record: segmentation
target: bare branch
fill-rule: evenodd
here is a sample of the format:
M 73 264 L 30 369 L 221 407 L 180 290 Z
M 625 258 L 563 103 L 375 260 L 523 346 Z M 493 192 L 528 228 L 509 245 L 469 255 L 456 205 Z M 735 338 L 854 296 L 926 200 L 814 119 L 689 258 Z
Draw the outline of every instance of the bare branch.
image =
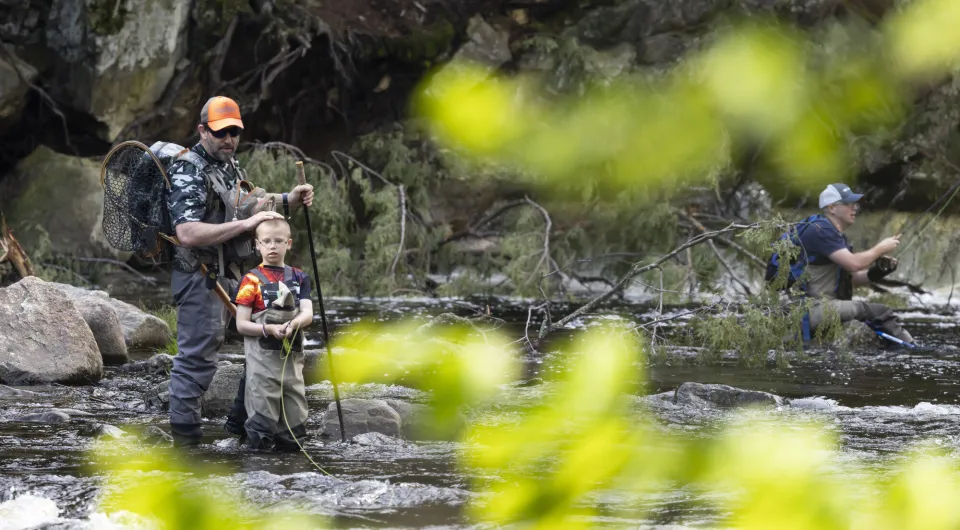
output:
M 683 244 L 650 264 L 642 265 L 638 262 L 634 264 L 632 268 L 618 280 L 614 287 L 601 294 L 552 325 L 541 329 L 539 340 L 543 339 L 548 333 L 560 328 L 584 314 L 590 311 L 608 299 L 635 277 L 656 268 L 689 248 L 716 238 L 721 235 L 738 231 L 753 229 L 759 227 L 761 223 L 755 223 L 747 225 L 732 223 L 723 229 L 703 233 L 693 237 Z
M 713 240 L 709 240 L 708 244 L 720 263 L 728 273 L 729 273 L 733 280 L 741 286 L 747 296 L 751 296 L 752 293 L 748 285 L 738 277 L 726 260 L 722 256 Z
M 152 286 L 156 283 L 156 279 L 152 277 L 146 276 L 137 271 L 126 263 L 117 260 L 106 258 L 96 258 L 74 257 L 73 260 L 82 262 L 101 263 L 112 265 L 122 268 L 138 277 L 138 279 Z
M 527 196 L 524 197 L 526 202 L 539 210 L 543 216 L 545 221 L 543 252 L 540 259 L 531 274 L 527 281 L 529 282 L 530 280 L 545 263 L 549 263 L 550 257 L 550 249 L 549 245 L 550 239 L 550 234 L 552 227 L 552 221 L 547 211 L 541 206 Z
M 404 248 L 406 225 L 406 198 L 403 185 L 402 184 L 397 186 L 400 202 L 399 210 L 400 220 L 400 239 L 397 252 L 390 269 L 390 277 L 394 276 L 396 267 L 401 254 Z
M 761 259 L 737 243 L 726 238 L 717 238 L 717 242 L 723 244 L 732 248 L 744 256 L 757 265 L 762 268 L 766 268 L 766 263 Z M 707 228 L 688 213 L 682 210 L 677 210 L 678 215 L 689 222 L 701 232 L 707 232 Z
M 221 39 L 210 52 L 214 55 L 214 59 L 211 63 L 209 69 L 209 93 L 214 94 L 218 93 L 223 85 L 221 74 L 226 56 L 239 21 L 239 15 L 234 15 L 224 35 Z

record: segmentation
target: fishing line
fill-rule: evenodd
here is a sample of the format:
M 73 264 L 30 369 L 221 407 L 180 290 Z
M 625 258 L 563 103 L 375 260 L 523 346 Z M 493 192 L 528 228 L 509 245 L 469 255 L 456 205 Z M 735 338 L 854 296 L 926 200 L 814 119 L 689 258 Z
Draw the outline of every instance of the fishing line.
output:
M 928 212 L 949 194 L 949 197 L 934 216 L 916 235 L 912 236 L 910 240 L 902 249 L 897 252 L 897 256 L 901 255 L 937 220 L 949 204 L 960 190 L 960 179 L 955 184 L 932 205 L 924 213 Z

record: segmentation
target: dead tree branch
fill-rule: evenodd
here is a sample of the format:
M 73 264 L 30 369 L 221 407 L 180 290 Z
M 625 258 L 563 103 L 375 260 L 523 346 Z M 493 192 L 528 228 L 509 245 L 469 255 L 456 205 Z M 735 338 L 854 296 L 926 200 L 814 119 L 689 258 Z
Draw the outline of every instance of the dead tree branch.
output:
M 106 258 L 96 258 L 76 257 L 71 259 L 82 262 L 99 263 L 113 265 L 123 269 L 134 275 L 140 280 L 152 286 L 156 284 L 156 279 L 142 274 L 126 263 L 117 260 Z
M 399 210 L 400 222 L 400 239 L 398 249 L 391 266 L 390 271 L 390 277 L 394 276 L 397 264 L 404 248 L 406 225 L 406 199 L 404 191 L 404 187 L 402 184 L 397 186 L 400 202 Z
M 730 275 L 735 282 L 741 286 L 747 296 L 752 296 L 752 293 L 748 285 L 742 280 L 739 277 L 733 270 L 727 261 L 723 257 L 713 240 L 709 240 L 708 244 L 722 266 Z
M 209 68 L 209 93 L 214 94 L 218 93 L 223 85 L 221 74 L 226 56 L 239 21 L 239 15 L 234 15 L 224 35 L 221 39 L 210 52 L 214 57 Z
M 760 227 L 760 222 L 747 225 L 732 223 L 723 229 L 702 233 L 691 238 L 685 243 L 646 266 L 636 262 L 631 269 L 618 280 L 614 287 L 604 292 L 550 326 L 541 327 L 538 342 L 543 340 L 547 334 L 564 326 L 582 315 L 591 311 L 616 293 L 635 277 L 654 269 L 683 252 L 687 249 L 726 234 Z
M 0 263 L 7 262 L 11 263 L 22 279 L 28 276 L 34 276 L 35 272 L 28 256 L 7 226 L 4 218 L 0 215 L 0 248 L 4 252 L 0 258 Z
M 761 268 L 766 268 L 766 263 L 761 259 L 736 242 L 726 238 L 717 238 L 716 241 L 735 250 L 742 255 Z M 705 226 L 688 213 L 682 210 L 677 210 L 678 215 L 693 225 L 698 230 L 702 233 L 708 231 Z
M 551 258 L 550 255 L 550 233 L 552 229 L 552 221 L 547 211 L 536 202 L 525 196 L 525 201 L 532 206 L 539 210 L 545 221 L 543 252 L 540 259 L 531 274 L 527 281 L 529 282 L 532 278 L 541 268 L 545 263 L 549 264 Z

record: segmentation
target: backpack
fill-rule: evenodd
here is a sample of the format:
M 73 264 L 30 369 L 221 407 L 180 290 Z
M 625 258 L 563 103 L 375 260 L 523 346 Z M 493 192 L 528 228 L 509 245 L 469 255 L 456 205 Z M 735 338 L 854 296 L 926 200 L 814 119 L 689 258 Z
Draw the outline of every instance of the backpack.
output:
M 800 254 L 790 261 L 786 285 L 780 290 L 787 291 L 800 280 L 809 262 L 813 260 L 801 246 L 800 237 L 804 231 L 816 222 L 822 219 L 827 219 L 821 214 L 816 214 L 799 222 L 796 229 L 790 229 L 779 237 L 777 241 L 781 242 L 789 239 L 794 246 L 800 247 Z M 771 283 L 778 278 L 781 265 L 781 258 L 778 252 L 774 252 L 768 261 L 765 277 L 766 283 Z

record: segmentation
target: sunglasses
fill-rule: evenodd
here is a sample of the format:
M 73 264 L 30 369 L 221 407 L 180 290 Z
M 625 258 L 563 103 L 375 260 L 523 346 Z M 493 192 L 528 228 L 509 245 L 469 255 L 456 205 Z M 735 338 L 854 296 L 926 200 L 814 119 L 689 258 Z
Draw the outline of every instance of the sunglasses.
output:
M 232 126 L 224 128 L 218 131 L 215 131 L 210 128 L 209 125 L 204 125 L 208 132 L 216 138 L 221 139 L 225 138 L 228 134 L 232 137 L 237 137 L 241 134 L 242 130 L 239 126 Z

